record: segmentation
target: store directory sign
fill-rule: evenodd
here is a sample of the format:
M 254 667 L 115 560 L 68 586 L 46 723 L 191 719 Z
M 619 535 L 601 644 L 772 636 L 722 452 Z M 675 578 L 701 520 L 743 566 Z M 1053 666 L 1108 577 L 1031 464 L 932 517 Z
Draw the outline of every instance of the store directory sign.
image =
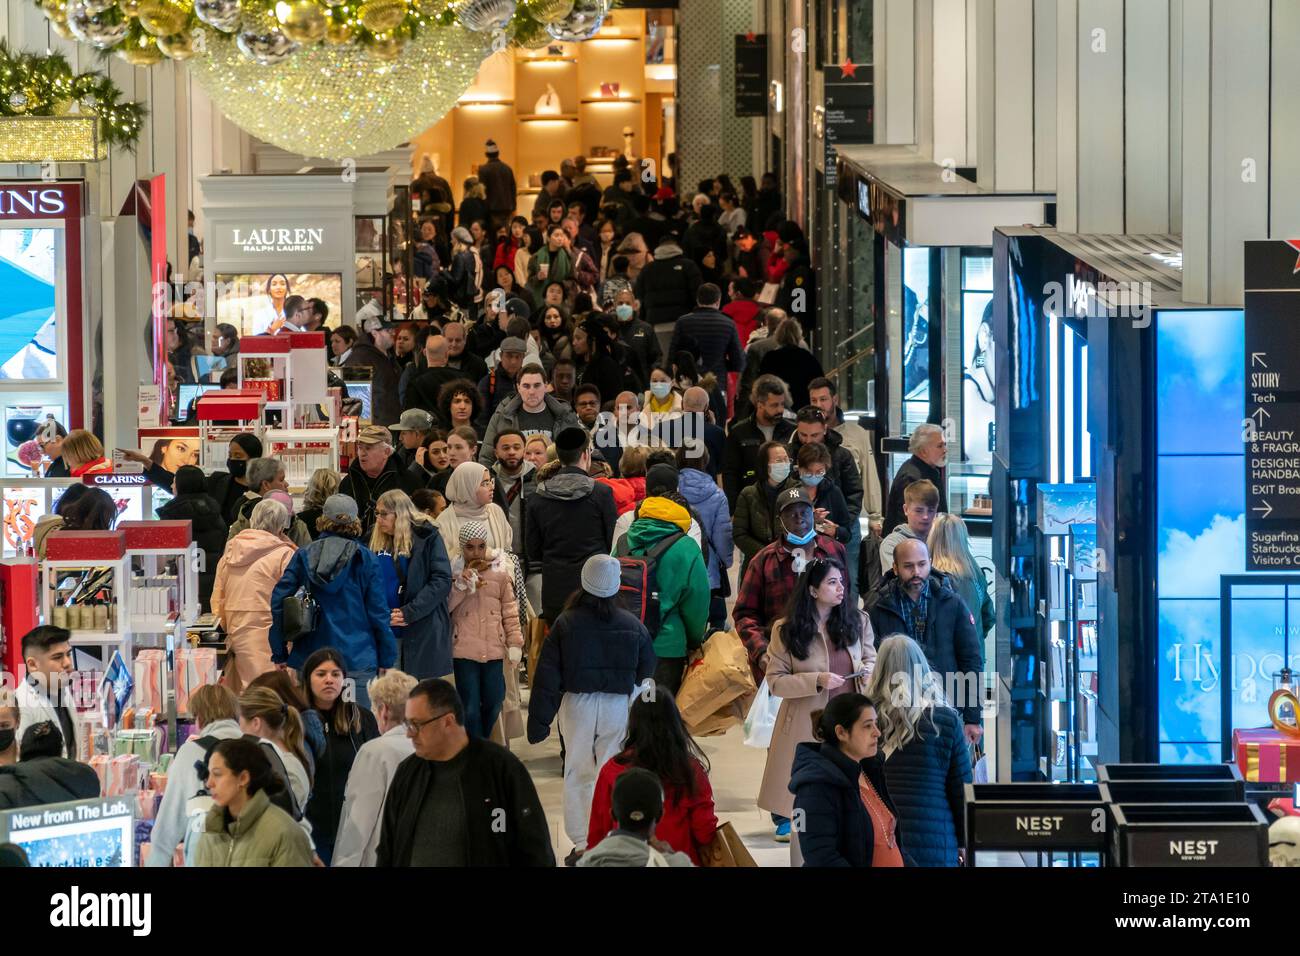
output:
M 735 36 L 735 69 L 734 116 L 739 117 L 766 117 L 768 104 L 768 51 L 766 34 L 751 33 Z
M 1245 353 L 1246 357 L 1244 441 L 1246 446 L 1246 570 L 1300 570 L 1300 273 L 1300 240 L 1245 242 Z

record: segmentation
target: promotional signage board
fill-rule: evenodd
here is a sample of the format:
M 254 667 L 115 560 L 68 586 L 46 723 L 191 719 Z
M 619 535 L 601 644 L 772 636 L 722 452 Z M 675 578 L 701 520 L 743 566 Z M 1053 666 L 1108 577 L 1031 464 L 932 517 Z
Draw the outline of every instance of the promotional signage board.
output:
M 844 64 L 824 67 L 824 112 L 825 186 L 829 189 L 837 188 L 837 174 L 835 145 L 864 144 L 872 142 L 873 118 L 873 102 L 872 69 L 870 65 L 853 64 L 848 61 Z
M 966 784 L 967 850 L 1007 850 L 1102 852 L 1105 847 L 1106 833 L 1104 804 L 1097 784 L 1048 784 L 1047 783 Z
M 248 221 L 237 223 L 223 223 L 213 230 L 215 239 L 214 260 L 229 264 L 233 261 L 244 260 L 256 261 L 264 266 L 268 257 L 281 257 L 291 260 L 317 256 L 341 258 L 347 256 L 351 251 L 347 244 L 347 238 L 336 224 L 317 221 L 269 222 Z
M 15 844 L 24 850 L 32 867 L 129 867 L 134 865 L 134 801 L 125 797 L 73 801 L 0 812 L 0 843 L 7 842 Z
M 1269 240 L 1245 242 L 1245 354 L 1246 364 L 1244 441 L 1246 445 L 1246 543 L 1245 570 L 1300 570 L 1300 346 L 1300 240 Z
M 767 35 L 750 33 L 735 36 L 735 71 L 734 116 L 739 117 L 762 117 L 767 115 L 768 95 L 768 58 Z

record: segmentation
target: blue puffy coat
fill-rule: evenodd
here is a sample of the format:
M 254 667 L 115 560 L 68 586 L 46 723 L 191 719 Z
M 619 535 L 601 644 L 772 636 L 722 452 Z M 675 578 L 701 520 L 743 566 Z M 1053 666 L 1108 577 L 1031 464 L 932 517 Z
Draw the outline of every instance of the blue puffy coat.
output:
M 295 553 L 271 595 L 272 625 L 268 636 L 274 662 L 300 669 L 309 655 L 320 648 L 333 647 L 343 655 L 349 672 L 363 672 L 396 666 L 397 643 L 389 624 L 390 617 L 377 560 L 372 552 L 354 539 L 325 532 L 321 538 Z M 294 643 L 291 652 L 287 652 L 283 633 L 284 601 L 306 585 L 320 608 L 316 629 L 308 636 Z
M 680 472 L 678 489 L 690 504 L 708 541 L 706 558 L 709 581 L 712 589 L 720 587 L 723 573 L 734 561 L 734 548 L 731 515 L 725 493 L 707 473 L 694 468 L 685 468 Z
M 432 524 L 413 524 L 413 546 L 404 585 L 400 593 L 399 603 L 407 623 L 402 630 L 402 665 L 404 671 L 419 679 L 443 677 L 452 673 L 452 639 L 448 605 L 448 598 L 452 583 L 449 559 L 441 536 Z
M 860 795 L 859 776 L 865 773 L 883 802 L 897 818 L 898 811 L 891 798 L 884 775 L 881 759 L 877 756 L 856 763 L 835 747 L 820 743 L 800 743 L 796 749 L 789 788 L 794 795 L 795 812 L 801 811 L 804 828 L 798 839 L 804 867 L 871 867 L 874 853 L 874 825 Z M 906 848 L 900 839 L 897 844 L 906 862 Z
M 530 743 L 539 743 L 546 739 L 565 693 L 602 693 L 630 695 L 637 685 L 653 676 L 657 663 L 651 635 L 637 617 L 618 607 L 610 619 L 602 619 L 592 607 L 581 605 L 560 614 L 545 639 L 532 683 L 528 711 L 527 735 Z
M 897 809 L 899 841 L 916 865 L 924 867 L 956 866 L 964 825 L 964 784 L 972 780 L 970 761 L 961 718 L 953 709 L 943 707 L 932 710 L 932 721 L 922 717 L 915 736 L 901 749 L 888 756 L 884 764 L 886 782 Z

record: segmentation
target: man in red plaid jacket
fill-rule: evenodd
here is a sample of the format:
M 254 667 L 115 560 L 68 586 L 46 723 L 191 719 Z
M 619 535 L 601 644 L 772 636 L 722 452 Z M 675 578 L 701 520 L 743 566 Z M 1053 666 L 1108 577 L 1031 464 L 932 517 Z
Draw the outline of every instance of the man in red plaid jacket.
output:
M 845 551 L 842 545 L 829 536 L 816 533 L 813 505 L 796 487 L 780 492 L 776 504 L 780 520 L 782 537 L 759 551 L 750 562 L 740 585 L 733 612 L 736 628 L 746 648 L 756 684 L 764 680 L 765 662 L 772 624 L 783 615 L 800 573 L 808 563 L 816 559 L 832 558 L 844 567 Z

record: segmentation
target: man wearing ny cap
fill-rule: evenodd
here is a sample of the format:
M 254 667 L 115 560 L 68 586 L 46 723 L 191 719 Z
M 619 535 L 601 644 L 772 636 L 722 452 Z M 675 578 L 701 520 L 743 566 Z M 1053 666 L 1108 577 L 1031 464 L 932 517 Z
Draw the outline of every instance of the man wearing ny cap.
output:
M 548 377 L 541 364 L 529 364 L 522 367 L 518 375 L 514 394 L 504 399 L 492 415 L 485 431 L 479 457 L 480 464 L 490 467 L 496 460 L 495 444 L 498 434 L 503 431 L 512 430 L 520 431 L 526 439 L 539 434 L 545 437 L 549 445 L 558 432 L 567 427 L 581 425 L 572 408 L 547 392 Z
M 796 488 L 789 488 L 777 495 L 776 507 L 779 518 L 778 539 L 757 552 L 751 560 L 740 584 L 733 612 L 736 628 L 747 650 L 755 680 L 761 683 L 766 667 L 766 655 L 773 623 L 783 615 L 798 578 L 808 563 L 818 559 L 833 558 L 843 567 L 845 563 L 845 551 L 841 543 L 815 532 L 813 504 Z
M 586 430 L 580 427 L 562 428 L 554 438 L 557 456 L 562 468 L 551 477 L 538 483 L 536 492 L 529 501 L 526 524 L 526 550 L 531 570 L 541 572 L 543 583 L 542 597 L 543 615 L 549 623 L 555 621 L 567 599 L 578 586 L 583 563 L 592 555 L 610 552 L 617 515 L 612 492 L 608 486 L 596 483 L 588 474 L 591 465 L 592 451 Z
M 363 366 L 371 368 L 371 422 L 386 423 L 395 422 L 400 415 L 401 405 L 398 394 L 398 372 L 390 356 L 382 349 L 391 348 L 394 325 L 381 318 L 372 317 L 365 321 L 362 334 L 359 334 L 343 365 L 352 367 Z M 381 346 L 375 345 L 375 339 L 386 344 Z
M 400 445 L 396 448 L 395 455 L 401 467 L 407 470 L 413 466 L 419 467 L 416 463 L 416 452 L 434 426 L 433 416 L 426 410 L 419 408 L 410 408 L 403 413 L 395 428 L 398 432 Z
M 516 180 L 512 168 L 500 159 L 500 149 L 494 140 L 488 139 L 485 145 L 486 162 L 480 165 L 477 173 L 479 181 L 485 188 L 487 205 L 492 217 L 491 226 L 493 235 L 506 224 L 516 208 L 517 196 Z
M 360 429 L 356 443 L 357 453 L 340 485 L 339 493 L 353 499 L 357 506 L 357 515 L 367 539 L 375 521 L 375 506 L 380 496 L 388 490 L 403 490 L 409 495 L 426 484 L 415 474 L 400 466 L 399 460 L 395 457 L 390 429 L 382 426 L 372 425 Z
M 499 352 L 499 362 L 479 381 L 479 389 L 483 402 L 483 423 L 486 425 L 503 401 L 516 393 L 516 381 L 524 362 L 524 358 L 527 350 L 525 342 L 520 337 L 510 336 L 502 341 Z

